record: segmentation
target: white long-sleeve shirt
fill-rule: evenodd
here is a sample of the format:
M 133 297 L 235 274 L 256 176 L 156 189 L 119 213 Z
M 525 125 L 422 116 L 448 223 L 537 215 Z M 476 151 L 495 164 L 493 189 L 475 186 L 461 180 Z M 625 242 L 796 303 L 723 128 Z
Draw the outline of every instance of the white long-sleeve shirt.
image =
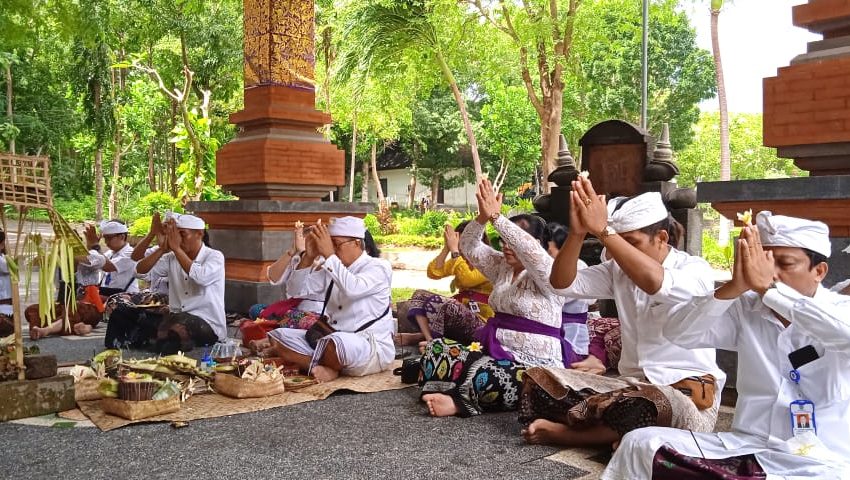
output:
M 639 288 L 614 261 L 610 260 L 578 271 L 575 279 L 570 287 L 556 291 L 568 297 L 606 299 L 614 299 L 617 305 L 621 329 L 622 349 L 619 371 L 622 376 L 645 378 L 655 385 L 670 385 L 689 376 L 711 374 L 718 380 L 718 386 L 722 389 L 726 377 L 716 364 L 715 349 L 707 348 L 689 350 L 673 344 L 662 335 L 662 329 L 667 321 L 670 312 L 677 304 L 686 304 L 696 298 L 712 294 L 714 289 L 713 275 L 710 265 L 704 260 L 672 248 L 662 263 L 664 274 L 661 289 L 651 296 Z
M 321 313 L 324 302 L 324 296 L 330 281 L 330 277 L 323 275 L 312 275 L 294 274 L 298 271 L 297 267 L 301 261 L 301 257 L 296 255 L 292 257 L 287 267 L 279 278 L 275 280 L 270 277 L 267 268 L 267 278 L 272 285 L 283 285 L 286 298 L 298 298 L 302 300 L 298 306 L 298 310 Z M 321 261 L 325 260 L 320 257 Z
M 664 328 L 665 337 L 686 348 L 714 347 L 738 351 L 737 404 L 731 432 L 717 434 L 725 447 L 709 452 L 715 458 L 754 452 L 762 467 L 770 474 L 808 476 L 821 479 L 822 471 L 810 465 L 801 470 L 802 461 L 787 454 L 786 441 L 792 437 L 789 403 L 803 396 L 814 403 L 818 437 L 828 449 L 845 459 L 850 459 L 850 346 L 850 297 L 831 292 L 820 285 L 813 298 L 804 296 L 786 285 L 779 283 L 761 298 L 751 291 L 734 300 L 719 300 L 710 295 L 677 308 Z M 787 354 L 809 345 L 815 348 L 820 358 L 797 368 L 801 375 L 799 391 L 789 377 L 792 367 Z M 791 322 L 787 328 L 776 318 L 774 312 Z M 850 471 L 846 471 L 840 478 L 850 478 Z
M 325 259 L 320 270 L 310 267 L 292 271 L 290 282 L 299 283 L 313 282 L 313 285 L 329 285 L 333 280 L 334 286 L 325 312 L 332 327 L 341 332 L 354 332 L 368 321 L 381 318 L 361 334 L 364 336 L 373 334 L 381 363 L 389 364 L 395 356 L 395 348 L 392 338 L 394 327 L 391 313 L 388 308 L 391 302 L 391 294 L 392 268 L 388 261 L 371 257 L 365 252 L 346 268 L 335 254 Z M 356 365 L 364 358 L 351 361 Z M 321 294 L 323 300 L 326 289 Z
M 227 335 L 224 302 L 225 279 L 224 256 L 220 251 L 209 248 L 203 245 L 187 274 L 173 252 L 165 253 L 153 267 L 150 272 L 153 276 L 167 276 L 169 281 L 169 311 L 174 312 L 185 312 L 199 317 L 206 321 L 220 340 L 224 340 Z
M 133 248 L 127 243 L 120 251 L 114 251 L 109 249 L 104 253 L 94 250 L 90 250 L 86 260 L 78 266 L 77 278 L 81 285 L 98 284 L 102 287 L 123 290 L 130 293 L 139 292 L 135 269 L 136 262 L 131 257 Z M 115 266 L 116 272 L 104 272 L 103 268 L 108 260 Z

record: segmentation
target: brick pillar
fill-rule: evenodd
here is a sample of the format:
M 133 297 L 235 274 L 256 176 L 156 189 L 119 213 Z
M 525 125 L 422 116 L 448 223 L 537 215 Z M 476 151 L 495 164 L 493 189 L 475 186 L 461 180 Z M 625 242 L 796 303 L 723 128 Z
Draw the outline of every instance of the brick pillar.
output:
M 345 183 L 345 155 L 319 133 L 321 127 L 331 122 L 330 115 L 315 109 L 314 64 L 314 0 L 244 0 L 244 109 L 230 116 L 230 122 L 239 126 L 239 135 L 217 152 L 217 183 L 239 197 L 238 201 L 216 202 L 193 202 L 186 207 L 200 215 L 209 224 L 211 246 L 224 252 L 226 263 L 226 309 L 245 313 L 252 303 L 271 303 L 281 298 L 281 290 L 266 283 L 265 270 L 290 244 L 295 221 L 311 223 L 321 218 L 326 221 L 332 216 L 365 215 L 372 207 L 368 204 L 320 202 L 322 198 Z

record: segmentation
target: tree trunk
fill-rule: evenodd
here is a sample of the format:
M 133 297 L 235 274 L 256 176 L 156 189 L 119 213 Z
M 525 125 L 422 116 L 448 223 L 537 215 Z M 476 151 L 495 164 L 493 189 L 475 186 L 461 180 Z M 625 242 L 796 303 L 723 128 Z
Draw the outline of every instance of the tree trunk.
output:
M 440 186 L 440 176 L 438 172 L 434 172 L 431 181 L 431 197 L 430 208 L 435 209 L 438 202 L 438 194 Z
M 369 180 L 369 163 L 363 160 L 361 171 L 362 180 L 361 187 L 361 202 L 369 202 L 369 186 L 368 188 Z
M 110 220 L 118 217 L 117 213 L 117 194 L 118 184 L 120 177 L 120 162 L 122 151 L 122 144 L 121 127 L 120 121 L 116 123 L 116 127 L 114 141 L 114 150 L 112 162 L 112 176 L 110 180 L 110 190 L 108 212 Z
M 712 49 L 715 67 L 719 105 L 720 137 L 720 181 L 731 181 L 731 160 L 727 102 L 719 39 L 719 16 L 723 1 L 713 0 L 711 8 L 711 35 Z M 728 245 L 730 226 L 730 221 L 721 216 L 718 237 L 718 245 L 723 246 Z
M 353 116 L 352 124 L 352 128 L 351 159 L 350 171 L 349 180 L 349 203 L 354 202 L 354 192 L 355 170 L 356 155 L 357 135 L 356 111 Z
M 99 147 L 95 149 L 94 164 L 96 205 L 95 220 L 99 223 L 103 218 L 103 186 L 104 181 L 102 163 L 103 147 Z
M 154 141 L 152 138 L 148 146 L 148 178 L 149 188 L 151 192 L 157 192 L 157 185 L 155 172 L 154 153 Z
M 418 144 L 414 142 L 413 149 L 413 155 L 412 164 L 410 172 L 410 177 L 408 189 L 408 198 L 407 209 L 413 209 L 415 205 L 416 191 L 417 185 L 416 174 L 418 151 Z
M 436 57 L 444 77 L 449 84 L 460 112 L 471 151 L 473 159 L 473 165 L 476 177 L 476 183 L 483 175 L 478 150 L 476 138 L 467 112 L 464 96 L 459 89 L 456 80 L 442 55 L 438 50 Z
M 377 153 L 376 152 L 376 141 L 373 141 L 371 148 L 371 168 L 373 179 L 375 183 L 377 196 L 379 205 L 385 205 L 386 202 L 377 169 L 376 162 Z
M 178 192 L 176 168 L 177 166 L 177 151 L 175 143 L 169 143 L 170 149 L 170 161 L 168 167 L 168 171 L 170 179 L 170 192 L 171 196 L 176 198 Z M 176 118 L 177 102 L 173 100 L 171 102 L 171 131 L 176 125 Z
M 550 193 L 551 187 L 548 177 L 551 172 L 557 168 L 557 158 L 559 146 L 559 136 L 561 132 L 562 120 L 562 108 L 563 86 L 562 84 L 558 89 L 555 85 L 549 89 L 549 95 L 545 97 L 544 104 L 545 117 L 541 121 L 542 185 L 543 193 Z
M 9 124 L 14 124 L 13 113 L 13 80 L 11 66 L 11 60 L 5 65 L 6 87 L 6 108 L 7 120 Z M 14 155 L 16 152 L 15 138 L 13 135 L 9 142 L 9 152 Z

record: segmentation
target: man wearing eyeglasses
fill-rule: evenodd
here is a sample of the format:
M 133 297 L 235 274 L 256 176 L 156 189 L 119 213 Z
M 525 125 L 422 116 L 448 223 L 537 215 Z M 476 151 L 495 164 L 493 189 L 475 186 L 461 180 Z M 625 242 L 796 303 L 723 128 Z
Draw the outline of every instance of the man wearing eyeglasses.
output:
M 336 331 L 319 339 L 313 348 L 307 339 L 307 330 L 283 328 L 272 331 L 269 335 L 275 353 L 322 382 L 331 381 L 340 375 L 363 376 L 388 369 L 394 359 L 395 349 L 392 339 L 393 327 L 389 305 L 391 301 L 391 265 L 385 260 L 371 257 L 365 252 L 363 240 L 366 230 L 362 219 L 354 217 L 336 218 L 329 226 L 317 222 L 306 237 L 307 249 L 301 256 L 298 269 L 293 272 L 293 281 L 306 281 L 312 276 L 323 276 L 328 287 L 324 312 L 329 326 Z

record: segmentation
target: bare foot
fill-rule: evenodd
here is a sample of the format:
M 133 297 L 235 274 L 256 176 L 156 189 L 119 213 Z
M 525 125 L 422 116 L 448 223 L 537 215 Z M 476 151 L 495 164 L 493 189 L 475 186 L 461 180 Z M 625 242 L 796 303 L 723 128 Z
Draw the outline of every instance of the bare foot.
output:
M 46 337 L 48 334 L 47 328 L 43 327 L 31 327 L 30 330 L 30 340 L 37 340 Z
M 394 343 L 398 346 L 412 346 L 423 340 L 425 338 L 423 334 L 419 333 L 398 333 L 394 335 Z
M 454 401 L 450 396 L 443 394 L 427 394 L 422 397 L 422 399 L 427 405 L 431 416 L 438 417 L 454 416 L 458 414 L 458 409 Z
M 270 342 L 268 338 L 263 338 L 265 339 L 253 340 L 249 342 L 249 347 L 253 352 L 257 353 L 262 352 L 266 349 L 270 347 Z
M 318 365 L 312 368 L 311 374 L 314 378 L 321 383 L 329 382 L 334 380 L 339 377 L 339 372 L 328 367 L 322 365 Z
M 426 353 L 425 352 L 426 347 L 428 343 L 427 339 L 426 341 L 423 341 L 419 342 L 419 352 L 422 354 Z
M 566 425 L 543 419 L 536 419 L 527 428 L 522 431 L 522 435 L 527 443 L 532 444 L 558 445 L 562 444 L 566 441 L 565 437 L 569 434 L 569 430 Z
M 93 328 L 89 325 L 81 322 L 75 324 L 72 326 L 73 332 L 77 335 L 84 336 L 90 334 Z

